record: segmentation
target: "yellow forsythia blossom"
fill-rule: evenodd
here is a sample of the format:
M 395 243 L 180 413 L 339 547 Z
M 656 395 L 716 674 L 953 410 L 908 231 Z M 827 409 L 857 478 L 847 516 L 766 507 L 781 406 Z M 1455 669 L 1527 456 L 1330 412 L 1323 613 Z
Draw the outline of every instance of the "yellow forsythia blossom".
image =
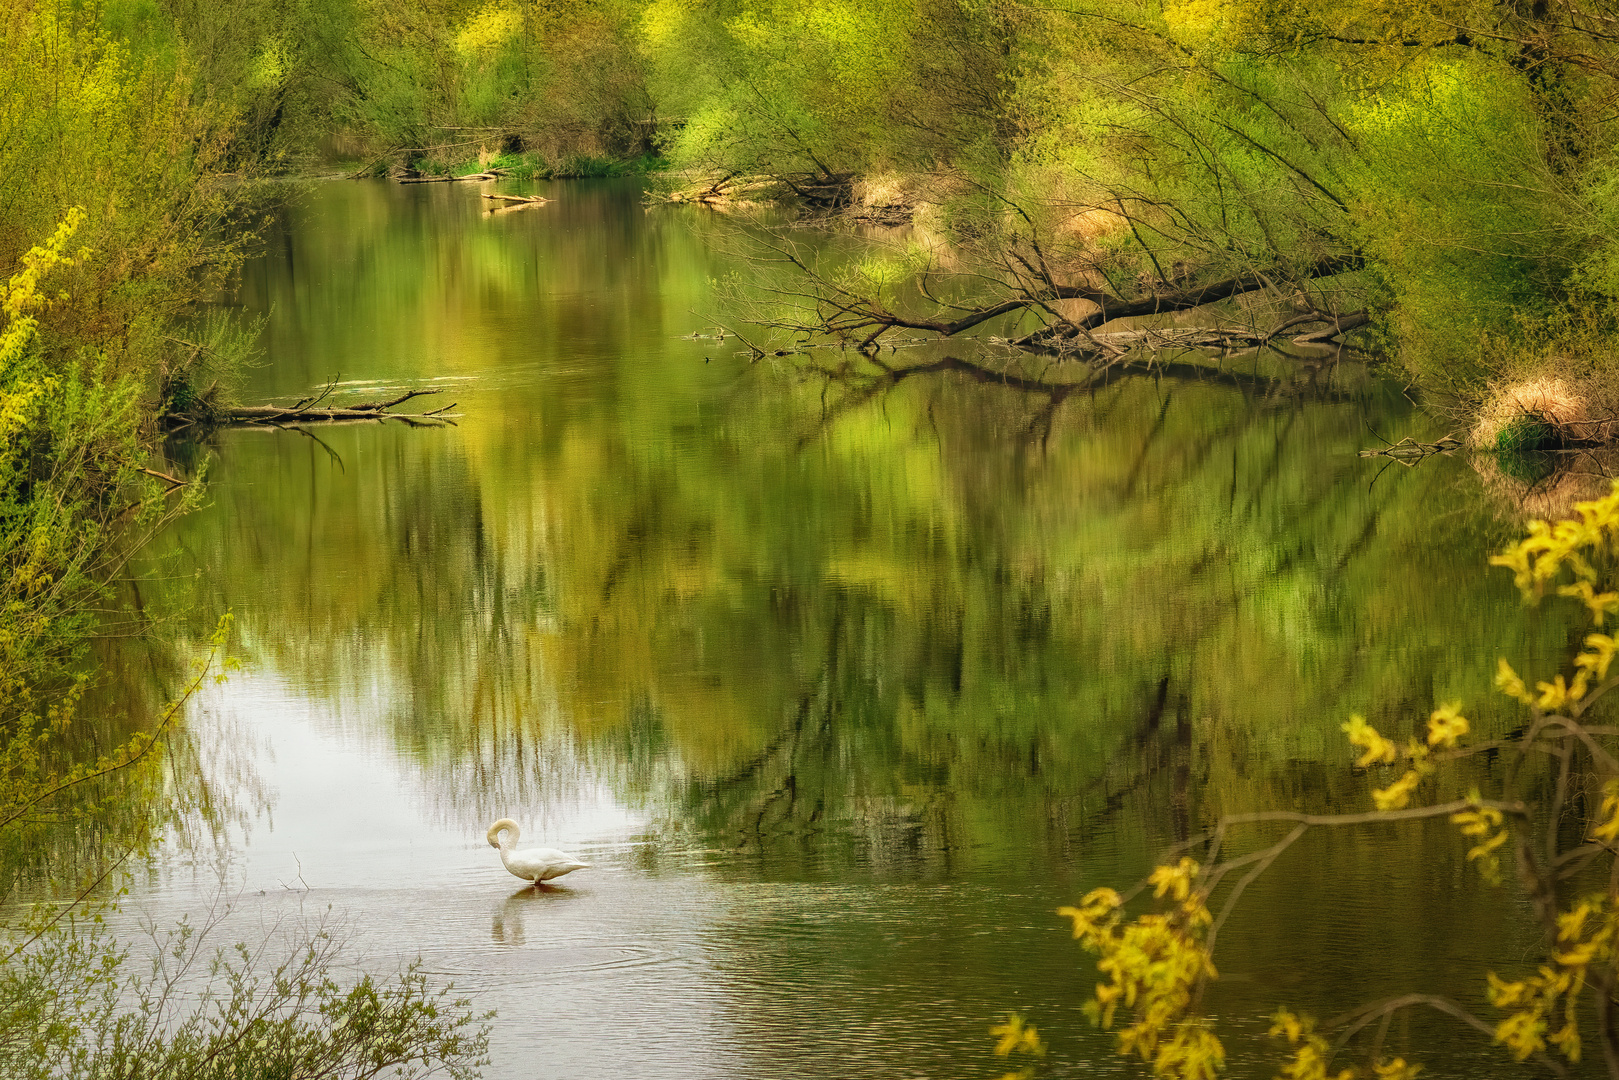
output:
M 1603 634 L 1591 634 L 1586 637 L 1585 646 L 1590 651 L 1579 654 L 1575 659 L 1575 665 L 1598 680 L 1605 679 L 1618 645 L 1613 637 Z
M 1479 797 L 1476 791 L 1469 797 L 1475 804 L 1472 808 L 1452 814 L 1449 821 L 1459 826 L 1463 835 L 1478 841 L 1466 854 L 1469 861 L 1480 861 L 1480 872 L 1490 884 L 1499 884 L 1500 876 L 1499 860 L 1495 852 L 1509 838 L 1509 832 L 1502 827 L 1503 819 L 1501 811 L 1493 807 L 1478 805 Z
M 1008 1015 L 1006 1022 L 990 1027 L 990 1034 L 998 1037 L 994 1052 L 997 1056 L 1007 1056 L 1014 1053 L 1022 1053 L 1037 1056 L 1044 1056 L 1046 1049 L 1034 1026 L 1025 1024 L 1021 1017 L 1014 1013 Z
M 1576 701 L 1583 695 L 1583 684 L 1578 684 L 1575 689 L 1579 692 L 1572 692 L 1563 675 L 1558 674 L 1553 682 L 1540 681 L 1536 683 L 1536 688 L 1541 691 L 1541 695 L 1535 702 L 1535 706 L 1542 711 L 1554 711 L 1560 709 L 1571 700 Z
M 1619 609 L 1619 593 L 1611 592 L 1596 593 L 1590 582 L 1582 580 L 1573 584 L 1559 587 L 1558 596 L 1579 598 L 1591 612 L 1594 624 L 1599 627 L 1603 626 L 1607 615 Z
M 1375 763 L 1391 764 L 1395 759 L 1398 751 L 1396 744 L 1382 736 L 1358 714 L 1354 714 L 1340 729 L 1346 733 L 1351 744 L 1362 748 L 1364 752 L 1355 762 L 1357 767 L 1365 768 Z
M 1149 883 L 1155 886 L 1154 898 L 1161 898 L 1168 892 L 1172 892 L 1175 902 L 1182 902 L 1187 899 L 1191 889 L 1193 880 L 1200 869 L 1199 865 L 1188 857 L 1184 857 L 1174 866 L 1161 865 L 1155 868 L 1148 879 Z
M 1565 568 L 1570 570 L 1576 582 L 1559 588 L 1560 595 L 1577 596 L 1585 602 L 1599 627 L 1607 614 L 1619 608 L 1619 597 L 1609 593 L 1598 594 L 1591 585 L 1598 577 L 1586 554 L 1611 550 L 1614 537 L 1619 534 L 1619 484 L 1603 499 L 1574 504 L 1580 519 L 1551 523 L 1541 520 L 1531 521 L 1522 540 L 1489 560 L 1491 565 L 1503 566 L 1513 571 L 1517 586 L 1526 599 L 1537 599 Z
M 1619 842 L 1619 780 L 1610 780 L 1603 787 L 1604 796 L 1599 809 L 1599 817 L 1604 820 L 1592 830 L 1591 838 L 1610 845 Z
M 1183 858 L 1176 864 L 1157 867 L 1149 879 L 1159 899 L 1167 897 L 1175 903 L 1171 909 L 1125 922 L 1120 913 L 1121 898 L 1111 889 L 1094 890 L 1076 906 L 1058 910 L 1073 922 L 1074 936 L 1098 956 L 1097 969 L 1108 980 L 1098 985 L 1084 1010 L 1095 1025 L 1112 1030 L 1122 1007 L 1131 1017 L 1117 1032 L 1118 1050 L 1150 1064 L 1156 1076 L 1178 1080 L 1212 1080 L 1224 1063 L 1224 1046 L 1199 1016 L 1189 1014 L 1203 981 L 1218 977 L 1202 935 L 1212 919 L 1196 881 L 1202 869 L 1193 859 Z
M 1403 809 L 1408 805 L 1410 797 L 1420 782 L 1421 776 L 1416 770 L 1408 770 L 1401 778 L 1385 788 L 1373 790 L 1372 795 L 1376 808 L 1381 811 Z
M 1497 689 L 1502 693 L 1527 705 L 1532 704 L 1534 700 L 1523 679 L 1515 672 L 1504 658 L 1499 658 L 1497 673 L 1494 681 Z
M 1469 721 L 1460 714 L 1460 702 L 1443 705 L 1432 713 L 1428 723 L 1427 742 L 1429 746 L 1441 746 L 1447 749 L 1454 748 L 1458 738 L 1468 733 L 1470 729 Z
M 38 323 L 35 315 L 53 302 L 39 287 L 42 278 L 57 266 L 73 266 L 89 254 L 88 249 L 82 249 L 76 259 L 63 253 L 67 243 L 87 216 L 82 207 L 71 207 L 45 244 L 33 247 L 21 257 L 21 268 L 0 289 L 0 316 L 4 316 L 4 327 L 0 331 L 0 371 L 4 371 L 22 357 L 37 333 Z
M 1283 1008 L 1273 1018 L 1269 1035 L 1283 1037 L 1294 1050 L 1293 1056 L 1280 1070 L 1281 1080 L 1352 1080 L 1355 1074 L 1353 1069 L 1342 1070 L 1334 1076 L 1327 1071 L 1331 1048 L 1327 1040 L 1315 1032 L 1313 1018 L 1298 1016 Z
M 1506 1046 L 1520 1061 L 1553 1045 L 1567 1060 L 1578 1062 L 1583 1051 L 1578 1018 L 1579 996 L 1590 982 L 1592 968 L 1602 969 L 1613 962 L 1619 929 L 1619 913 L 1602 893 L 1587 897 L 1556 918 L 1556 949 L 1549 964 L 1541 965 L 1534 975 L 1510 983 L 1491 972 L 1488 976 L 1488 998 L 1495 1007 L 1512 1011 L 1496 1026 L 1496 1041 Z

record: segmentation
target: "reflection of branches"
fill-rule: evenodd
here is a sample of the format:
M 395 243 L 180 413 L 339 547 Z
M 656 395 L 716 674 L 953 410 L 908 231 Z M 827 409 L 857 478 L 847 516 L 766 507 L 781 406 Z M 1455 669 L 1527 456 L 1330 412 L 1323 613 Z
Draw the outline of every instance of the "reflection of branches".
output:
M 1183 361 L 1141 360 L 1120 360 L 1092 365 L 1084 378 L 1073 381 L 1050 381 L 1017 376 L 981 363 L 957 357 L 946 357 L 932 362 L 906 367 L 888 369 L 894 382 L 918 375 L 949 371 L 960 373 L 987 385 L 997 385 L 1032 393 L 1049 394 L 1060 399 L 1077 392 L 1088 392 L 1105 387 L 1123 379 L 1145 377 L 1221 385 L 1257 394 L 1266 399 L 1294 395 L 1300 399 L 1337 403 L 1355 400 L 1353 395 L 1322 384 L 1312 379 L 1302 384 L 1286 380 Z
M 1046 398 L 1051 411 L 1076 394 L 1088 394 L 1134 378 L 1164 379 L 1229 387 L 1265 400 L 1310 401 L 1341 403 L 1355 400 L 1355 395 L 1318 380 L 1315 368 L 1306 368 L 1308 378 L 1302 382 L 1189 362 L 1154 359 L 1119 359 L 1082 366 L 1078 377 L 1061 379 L 1022 375 L 976 360 L 953 355 L 910 365 L 894 365 L 875 355 L 862 355 L 859 360 L 813 369 L 830 383 L 839 383 L 850 392 L 820 413 L 814 430 L 799 439 L 800 447 L 815 437 L 815 431 L 825 430 L 841 415 L 868 402 L 907 379 L 947 373 L 961 375 L 979 383 Z M 1038 418 L 1030 426 L 1031 434 L 1039 428 Z M 1060 370 L 1071 373 L 1075 368 L 1065 364 Z M 1043 422 L 1049 431 L 1049 417 Z
M 327 453 L 329 460 L 337 465 L 341 471 L 346 472 L 346 468 L 339 454 L 327 443 L 304 426 L 298 425 L 278 425 L 272 425 L 285 430 L 294 431 L 311 439 Z
M 217 660 L 221 658 L 230 621 L 227 615 L 221 622 L 206 656 L 194 664 L 192 676 L 176 699 L 167 705 L 151 732 L 139 733 L 123 746 L 94 764 L 71 770 L 64 775 L 51 777 L 32 790 L 23 789 L 12 796 L 0 814 L 0 829 L 12 824 L 46 802 L 86 783 L 105 778 L 140 764 L 161 744 L 180 716 L 186 703 L 200 690 Z

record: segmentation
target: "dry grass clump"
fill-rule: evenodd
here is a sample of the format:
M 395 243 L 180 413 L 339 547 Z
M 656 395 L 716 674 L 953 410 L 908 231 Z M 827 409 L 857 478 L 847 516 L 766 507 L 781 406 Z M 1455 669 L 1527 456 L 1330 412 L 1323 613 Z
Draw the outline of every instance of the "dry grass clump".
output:
M 881 208 L 893 206 L 909 205 L 915 201 L 915 195 L 909 188 L 906 177 L 898 173 L 890 172 L 863 177 L 853 181 L 851 194 L 856 205 L 865 208 Z
M 1124 217 L 1114 211 L 1098 207 L 1092 207 L 1075 212 L 1064 218 L 1058 226 L 1059 232 L 1089 243 L 1116 236 L 1127 230 L 1129 224 Z
M 1541 375 L 1504 387 L 1496 392 L 1481 410 L 1471 434 L 1474 445 L 1485 449 L 1510 449 L 1501 445 L 1504 433 L 1509 439 L 1525 422 L 1543 424 L 1564 441 L 1576 441 L 1595 437 L 1594 426 L 1588 395 L 1568 379 L 1553 375 Z

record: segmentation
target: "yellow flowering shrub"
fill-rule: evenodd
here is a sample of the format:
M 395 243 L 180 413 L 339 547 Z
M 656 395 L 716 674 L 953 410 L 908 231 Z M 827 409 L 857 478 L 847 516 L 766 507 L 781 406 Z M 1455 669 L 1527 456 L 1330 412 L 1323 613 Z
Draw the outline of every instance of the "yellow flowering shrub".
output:
M 1612 965 L 1619 912 L 1610 898 L 1599 894 L 1586 897 L 1556 919 L 1555 947 L 1549 962 L 1540 966 L 1534 975 L 1509 983 L 1492 972 L 1487 976 L 1490 1004 L 1512 1012 L 1496 1026 L 1495 1040 L 1508 1048 L 1520 1061 L 1553 1045 L 1570 1061 L 1579 1062 L 1582 1051 L 1578 1006 L 1582 992 L 1590 982 L 1591 968 Z
M 56 267 L 72 267 L 91 253 L 84 248 L 75 256 L 68 255 L 65 250 L 70 239 L 87 217 L 83 208 L 75 206 L 69 209 L 45 244 L 32 246 L 20 259 L 20 267 L 0 290 L 0 315 L 4 316 L 4 326 L 0 328 L 0 374 L 8 372 L 22 358 L 33 343 L 38 331 L 37 315 L 56 301 L 67 299 L 64 293 L 51 298 L 40 287 L 42 279 Z
M 990 1034 L 998 1038 L 993 1052 L 998 1056 L 1024 1055 L 1037 1059 L 1043 1058 L 1046 1053 L 1046 1048 L 1033 1025 L 1026 1024 L 1020 1016 L 1013 1012 L 1003 1023 L 990 1027 Z M 1032 1063 L 1018 1069 L 1004 1073 L 998 1080 L 1029 1080 L 1034 1076 L 1035 1068 Z
M 457 51 L 464 54 L 471 54 L 495 49 L 513 38 L 521 31 L 523 24 L 523 14 L 510 4 L 497 3 L 484 6 L 455 36 L 454 43 Z
M 1283 1008 L 1274 1017 L 1269 1033 L 1273 1037 L 1284 1038 L 1294 1055 L 1281 1067 L 1280 1076 L 1286 1080 L 1352 1080 L 1356 1071 L 1346 1068 L 1333 1075 L 1329 1072 L 1328 1063 L 1331 1057 L 1331 1047 L 1325 1038 L 1315 1032 L 1315 1024 L 1312 1018 L 1298 1016 Z
M 1604 870 L 1610 891 L 1568 898 L 1569 884 L 1600 858 L 1619 858 L 1619 754 L 1602 743 L 1619 735 L 1619 726 L 1584 724 L 1581 716 L 1619 682 L 1609 676 L 1619 641 L 1603 629 L 1619 611 L 1619 591 L 1607 587 L 1619 574 L 1619 486 L 1613 494 L 1576 506 L 1577 521 L 1529 523 L 1524 538 L 1490 561 L 1511 570 L 1525 600 L 1536 603 L 1548 594 L 1577 603 L 1590 623 L 1568 668 L 1530 684 L 1504 657 L 1497 660 L 1494 688 L 1529 711 L 1529 723 L 1501 740 L 1470 745 L 1473 730 L 1458 701 L 1445 702 L 1432 709 L 1423 728 L 1401 743 L 1355 713 L 1342 726 L 1356 769 L 1373 771 L 1372 810 L 1334 814 L 1282 810 L 1227 817 L 1205 835 L 1211 851 L 1209 867 L 1187 857 L 1156 867 L 1146 879 L 1159 908 L 1131 919 L 1124 911 L 1125 898 L 1110 888 L 1093 890 L 1075 906 L 1060 909 L 1103 975 L 1084 1009 L 1095 1025 L 1115 1032 L 1118 1052 L 1146 1063 L 1156 1076 L 1184 1080 L 1213 1080 L 1225 1066 L 1225 1049 L 1199 1004 L 1205 984 L 1217 977 L 1212 944 L 1233 900 L 1291 844 L 1313 827 L 1362 825 L 1396 815 L 1401 820 L 1447 818 L 1467 843 L 1466 858 L 1492 886 L 1503 881 L 1503 852 L 1511 852 L 1528 897 L 1548 928 L 1547 949 L 1532 971 L 1515 980 L 1487 971 L 1487 1000 L 1503 1014 L 1495 1023 L 1470 1015 L 1457 1001 L 1409 993 L 1346 1015 L 1349 1035 L 1400 1010 L 1430 1006 L 1485 1030 L 1517 1060 L 1561 1070 L 1553 1055 L 1578 1063 L 1584 1051 L 1581 1019 L 1619 980 L 1619 865 Z M 1423 1067 L 1402 1057 L 1383 1058 L 1378 1048 L 1360 1070 L 1337 1062 L 1346 1040 L 1329 1040 L 1310 1019 L 1283 1008 L 1274 1015 L 1270 1033 L 1288 1049 L 1279 1080 L 1415 1080 Z M 1506 791 L 1488 799 L 1475 788 L 1463 798 L 1420 800 L 1430 782 L 1438 788 L 1441 764 L 1484 751 L 1518 754 L 1504 776 Z M 1261 822 L 1292 822 L 1292 829 L 1270 847 L 1214 859 L 1232 826 Z M 1022 1047 L 1043 1056 L 1038 1037 L 1015 1018 L 994 1029 L 1002 1055 Z M 1619 1077 L 1619 1034 L 1603 1022 L 1594 1026 L 1612 1075 Z M 1220 919 L 1210 915 L 1210 897 L 1244 867 L 1241 883 L 1230 887 Z M 1562 824 L 1573 814 L 1581 820 L 1580 840 L 1570 844 Z M 1529 762 L 1551 762 L 1558 773 L 1551 782 Z
M 1092 890 L 1076 907 L 1059 908 L 1059 914 L 1071 920 L 1074 937 L 1098 957 L 1097 968 L 1109 980 L 1098 985 L 1084 1012 L 1099 1027 L 1113 1030 L 1119 1008 L 1127 1010 L 1130 1020 L 1116 1032 L 1119 1051 L 1150 1064 L 1156 1075 L 1191 1080 L 1210 1080 L 1224 1064 L 1224 1046 L 1192 1010 L 1202 983 L 1218 976 L 1203 937 L 1212 920 L 1199 885 L 1200 865 L 1184 856 L 1176 864 L 1157 867 L 1148 879 L 1156 899 L 1170 899 L 1168 908 L 1126 922 L 1121 913 L 1122 899 L 1113 889 Z

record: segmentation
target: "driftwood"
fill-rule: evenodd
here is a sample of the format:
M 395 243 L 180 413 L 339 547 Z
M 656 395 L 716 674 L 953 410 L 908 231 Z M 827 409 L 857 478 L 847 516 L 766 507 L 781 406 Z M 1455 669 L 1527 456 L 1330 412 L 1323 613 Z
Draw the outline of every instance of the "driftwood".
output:
M 713 181 L 706 186 L 700 185 L 671 192 L 665 197 L 665 201 L 672 203 L 695 203 L 710 206 L 744 202 L 755 196 L 770 200 L 789 192 L 791 188 L 780 179 L 768 176 L 739 176 L 731 174 Z
M 1343 334 L 1370 324 L 1372 320 L 1367 312 L 1357 312 L 1334 317 L 1326 329 L 1299 336 L 1293 339 L 1295 344 L 1319 344 L 1326 343 Z
M 1074 338 L 1063 343 L 1067 350 L 1118 356 L 1138 347 L 1153 350 L 1178 349 L 1238 348 L 1255 346 L 1264 343 L 1265 335 L 1255 331 L 1190 327 L 1186 328 L 1151 328 L 1101 333 L 1082 332 Z
M 538 196 L 530 196 L 489 193 L 480 194 L 483 199 L 498 201 L 511 204 L 528 205 L 534 205 L 545 204 L 551 200 Z
M 258 425 L 278 425 L 287 423 L 368 420 L 380 421 L 394 419 L 409 423 L 453 423 L 445 414 L 456 406 L 454 402 L 441 408 L 418 414 L 399 413 L 388 410 L 416 397 L 440 394 L 440 390 L 413 390 L 386 401 L 372 401 L 343 406 L 320 406 L 334 388 L 333 383 L 327 385 L 320 394 L 305 398 L 286 406 L 266 405 L 229 408 L 220 413 L 218 420 L 223 423 Z
M 1409 437 L 1383 448 L 1364 449 L 1359 452 L 1360 457 L 1387 457 L 1395 460 L 1408 467 L 1428 457 L 1439 454 L 1448 454 L 1462 447 L 1463 443 L 1451 435 L 1447 435 L 1436 442 L 1424 443 Z
M 466 181 L 492 181 L 500 178 L 505 175 L 505 170 L 496 169 L 477 173 L 458 176 L 406 177 L 398 178 L 397 183 L 404 184 L 413 184 Z

